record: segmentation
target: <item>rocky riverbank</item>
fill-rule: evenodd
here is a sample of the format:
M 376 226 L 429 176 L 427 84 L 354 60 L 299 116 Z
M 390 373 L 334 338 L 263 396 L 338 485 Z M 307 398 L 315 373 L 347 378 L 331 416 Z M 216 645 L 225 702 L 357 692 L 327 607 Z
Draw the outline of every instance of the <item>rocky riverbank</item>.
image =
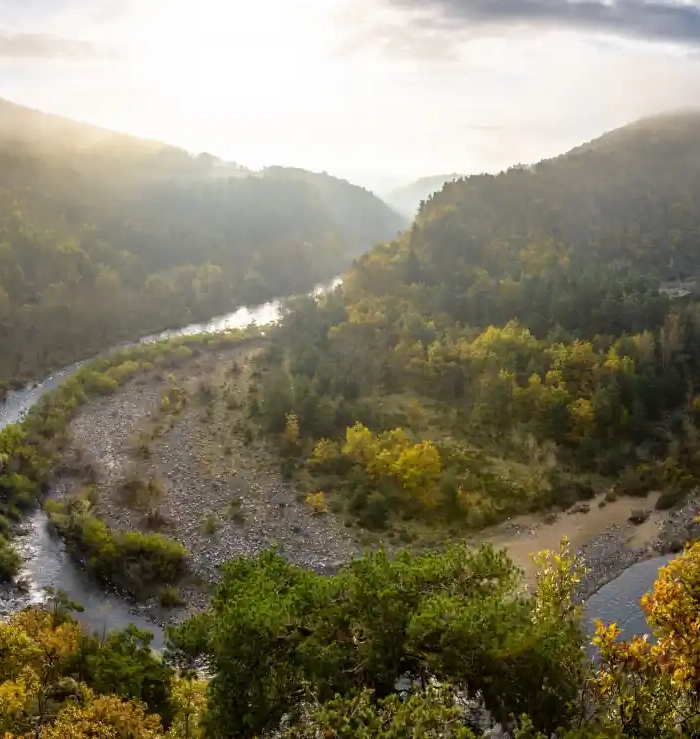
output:
M 664 554 L 680 552 L 686 543 L 700 539 L 700 527 L 697 521 L 700 505 L 700 498 L 696 494 L 680 508 L 665 512 L 655 524 L 657 531 L 649 543 L 641 546 L 629 547 L 631 522 L 624 526 L 612 524 L 604 532 L 582 547 L 579 552 L 588 570 L 580 586 L 579 592 L 582 599 L 586 599 L 604 585 L 616 578 L 625 570 L 638 562 Z
M 332 514 L 316 515 L 299 490 L 281 475 L 278 457 L 263 438 L 252 437 L 245 413 L 246 394 L 251 368 L 249 347 L 207 357 L 174 378 L 155 375 L 131 384 L 116 394 L 84 407 L 70 426 L 71 443 L 52 495 L 60 501 L 71 497 L 81 482 L 91 481 L 94 486 L 93 505 L 97 514 L 113 529 L 150 531 L 155 529 L 184 545 L 190 553 L 190 569 L 201 584 L 182 593 L 190 604 L 203 606 L 210 586 L 220 578 L 220 565 L 239 556 L 252 556 L 275 545 L 289 561 L 320 573 L 331 573 L 361 550 L 346 528 Z M 157 481 L 156 492 L 146 508 L 141 500 L 129 500 L 125 492 L 125 481 Z M 174 386 L 181 388 L 187 400 L 182 410 L 175 414 L 162 412 L 162 395 Z

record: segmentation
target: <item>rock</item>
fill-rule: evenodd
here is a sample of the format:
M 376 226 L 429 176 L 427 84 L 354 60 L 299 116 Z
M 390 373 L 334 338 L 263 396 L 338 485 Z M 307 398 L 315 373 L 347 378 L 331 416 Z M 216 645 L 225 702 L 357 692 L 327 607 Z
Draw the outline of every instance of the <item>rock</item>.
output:
M 555 513 L 550 513 L 545 517 L 544 522 L 545 524 L 550 525 L 554 524 L 558 519 L 559 518 L 559 514 Z
M 583 502 L 581 502 L 576 504 L 570 509 L 568 513 L 569 515 L 576 514 L 586 514 L 590 512 L 590 504 Z
M 598 507 L 601 509 L 606 507 L 607 503 L 608 502 L 604 499 L 600 501 L 599 500 Z
M 641 509 L 633 509 L 628 518 L 629 522 L 635 525 L 640 525 L 648 520 L 651 514 L 651 510 Z

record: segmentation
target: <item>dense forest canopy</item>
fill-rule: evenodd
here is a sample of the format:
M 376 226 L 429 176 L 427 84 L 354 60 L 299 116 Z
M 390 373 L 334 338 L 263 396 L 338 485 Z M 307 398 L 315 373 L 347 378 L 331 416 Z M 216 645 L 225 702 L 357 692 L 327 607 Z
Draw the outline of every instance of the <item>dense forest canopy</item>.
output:
M 393 237 L 404 224 L 400 217 L 368 191 L 324 174 L 275 167 L 253 174 L 208 155 L 193 156 L 180 149 L 108 132 L 0 101 L 0 383 L 21 379 L 104 347 L 123 338 L 229 310 L 240 304 L 307 289 L 316 282 L 336 274 L 352 255 L 357 255 L 375 241 Z
M 355 262 L 340 291 L 319 303 L 307 300 L 291 305 L 281 331 L 291 372 L 271 371 L 262 384 L 253 409 L 269 429 L 284 429 L 286 414 L 293 413 L 302 439 L 295 464 L 326 492 L 336 490 L 342 505 L 367 526 L 384 527 L 392 510 L 427 520 L 439 513 L 458 533 L 461 520 L 479 526 L 518 511 L 567 503 L 613 484 L 618 492 L 644 493 L 657 487 L 666 490 L 665 505 L 693 485 L 700 470 L 700 397 L 697 382 L 700 366 L 700 309 L 692 293 L 699 271 L 700 113 L 689 113 L 642 121 L 550 161 L 501 173 L 461 178 L 425 200 L 412 227 L 392 242 L 378 244 Z

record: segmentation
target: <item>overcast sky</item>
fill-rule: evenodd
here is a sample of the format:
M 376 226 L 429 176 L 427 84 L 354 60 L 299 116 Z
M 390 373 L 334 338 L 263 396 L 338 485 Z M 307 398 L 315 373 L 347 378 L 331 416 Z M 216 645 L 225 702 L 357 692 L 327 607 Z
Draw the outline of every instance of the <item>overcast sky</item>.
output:
M 0 96 L 48 111 L 232 159 L 254 167 L 272 163 L 322 169 L 379 188 L 389 176 L 401 181 L 428 174 L 493 170 L 555 154 L 638 117 L 666 109 L 700 104 L 700 2 L 694 0 L 373 0 L 0 0 Z

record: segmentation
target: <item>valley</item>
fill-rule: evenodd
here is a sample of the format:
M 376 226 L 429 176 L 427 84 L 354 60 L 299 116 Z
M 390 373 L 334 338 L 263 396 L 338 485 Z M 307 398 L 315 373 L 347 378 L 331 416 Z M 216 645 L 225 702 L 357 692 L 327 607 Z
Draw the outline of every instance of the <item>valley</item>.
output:
M 695 193 L 700 184 L 700 113 L 641 121 L 538 165 L 456 180 L 424 200 L 411 227 L 394 236 L 395 216 L 369 193 L 324 174 L 273 166 L 258 176 L 201 174 L 209 160 L 166 150 L 167 173 L 150 167 L 153 148 L 119 140 L 139 160 L 106 175 L 102 159 L 69 149 L 52 164 L 60 174 L 73 155 L 79 187 L 68 201 L 39 176 L 49 203 L 64 214 L 57 232 L 25 227 L 25 216 L 53 222 L 36 180 L 8 196 L 0 258 L 0 304 L 6 401 L 0 410 L 0 599 L 0 636 L 18 655 L 0 664 L 8 695 L 33 696 L 0 717 L 0 729 L 25 731 L 43 700 L 56 702 L 51 728 L 81 708 L 72 684 L 85 683 L 86 708 L 111 700 L 154 729 L 196 725 L 187 737 L 273 737 L 290 720 L 289 737 L 321 736 L 319 727 L 364 710 L 414 722 L 428 709 L 438 729 L 467 720 L 455 707 L 458 697 L 518 738 L 621 739 L 614 708 L 623 700 L 655 727 L 642 736 L 679 737 L 676 716 L 700 694 L 682 675 L 698 655 L 675 635 L 697 628 L 697 607 L 682 589 L 697 578 L 700 455 L 700 321 Z M 598 614 L 627 626 L 626 637 L 653 629 L 657 641 L 621 641 L 614 625 L 592 624 Z M 35 386 L 13 392 L 25 378 L 94 353 Z M 341 280 L 304 296 L 304 290 L 352 262 Z M 230 307 L 297 293 L 292 297 L 207 320 Z M 57 644 L 62 656 L 47 667 L 36 641 Z M 626 691 L 643 679 L 655 696 L 647 705 Z M 639 610 L 640 580 L 647 591 L 644 622 Z M 7 183 L 32 170 L 22 159 Z M 117 342 L 170 327 L 133 345 Z M 412 694 L 401 703 L 397 686 L 407 680 Z M 591 631 L 603 668 L 590 660 Z

